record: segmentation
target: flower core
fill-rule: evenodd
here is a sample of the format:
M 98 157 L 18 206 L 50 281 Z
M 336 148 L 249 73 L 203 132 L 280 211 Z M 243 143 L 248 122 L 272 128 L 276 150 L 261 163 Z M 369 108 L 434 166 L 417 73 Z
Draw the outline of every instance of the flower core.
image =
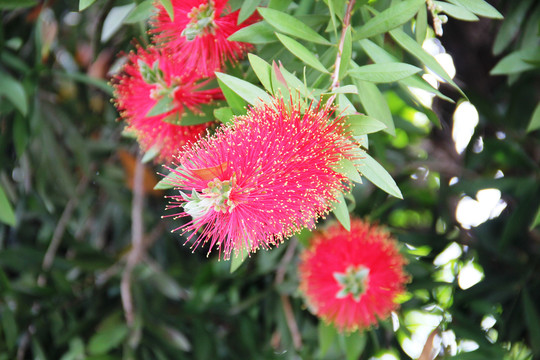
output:
M 334 272 L 333 276 L 340 286 L 340 290 L 336 293 L 335 297 L 339 299 L 347 297 L 350 294 L 356 302 L 360 301 L 361 296 L 367 291 L 369 276 L 369 268 L 360 265 L 355 267 L 351 265 L 346 269 L 345 273 Z
M 214 34 L 214 30 L 216 25 L 214 20 L 215 16 L 214 4 L 212 0 L 206 4 L 202 4 L 198 7 L 193 7 L 191 11 L 187 15 L 190 21 L 182 32 L 181 35 L 185 37 L 189 41 L 193 40 L 198 36 L 207 33 L 207 31 Z
M 182 195 L 187 202 L 184 205 L 185 212 L 192 216 L 195 221 L 208 213 L 208 211 L 212 209 L 217 212 L 230 213 L 235 206 L 233 202 L 230 198 L 231 191 L 235 184 L 235 179 L 234 176 L 229 180 L 221 181 L 216 178 L 208 183 L 207 188 L 203 189 L 202 194 L 192 189 L 191 197 L 184 194 Z

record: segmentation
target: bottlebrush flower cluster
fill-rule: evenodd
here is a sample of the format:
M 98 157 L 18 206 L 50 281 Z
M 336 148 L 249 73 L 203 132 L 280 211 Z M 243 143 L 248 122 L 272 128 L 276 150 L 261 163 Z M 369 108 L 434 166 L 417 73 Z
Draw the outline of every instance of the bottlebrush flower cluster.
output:
M 405 291 L 404 284 L 409 280 L 403 268 L 407 261 L 399 252 L 394 241 L 386 231 L 377 226 L 355 218 L 351 223 L 350 233 L 337 223 L 313 237 L 310 247 L 303 254 L 302 261 L 299 266 L 300 288 L 304 295 L 311 310 L 325 321 L 334 324 L 339 331 L 351 332 L 360 329 L 366 329 L 380 320 L 388 318 L 391 312 L 397 309 L 396 297 Z
M 175 188 L 185 192 L 175 197 L 169 208 L 184 208 L 173 217 L 192 217 L 190 221 L 176 230 L 192 231 L 187 240 L 195 238 L 193 248 L 210 241 L 209 253 L 215 245 L 227 260 L 231 253 L 253 252 L 260 248 L 267 248 L 280 243 L 286 238 L 306 227 L 313 228 L 317 218 L 328 213 L 338 194 L 350 190 L 349 179 L 335 169 L 342 158 L 354 159 L 354 146 L 341 118 L 331 120 L 332 111 L 329 106 L 310 107 L 304 110 L 299 104 L 288 105 L 281 99 L 276 99 L 273 103 L 260 105 L 250 109 L 247 115 L 236 118 L 233 125 L 219 129 L 213 136 L 200 140 L 180 155 L 178 169 L 172 169 Z
M 255 22 L 255 16 L 237 26 L 238 11 L 230 13 L 226 0 L 172 0 L 175 21 L 170 20 L 169 16 L 161 5 L 157 5 L 157 14 L 152 21 L 154 38 L 154 43 L 147 49 L 140 48 L 128 55 L 128 61 L 120 73 L 112 79 L 117 107 L 129 130 L 133 130 L 143 150 L 160 149 L 156 161 L 169 163 L 182 147 L 198 139 L 212 122 L 190 126 L 180 125 L 187 111 L 197 114 L 201 112 L 202 106 L 224 98 L 219 88 L 208 88 L 211 80 L 215 79 L 214 71 L 223 69 L 228 61 L 235 62 L 243 56 L 249 44 L 228 41 L 227 37 L 241 28 Z

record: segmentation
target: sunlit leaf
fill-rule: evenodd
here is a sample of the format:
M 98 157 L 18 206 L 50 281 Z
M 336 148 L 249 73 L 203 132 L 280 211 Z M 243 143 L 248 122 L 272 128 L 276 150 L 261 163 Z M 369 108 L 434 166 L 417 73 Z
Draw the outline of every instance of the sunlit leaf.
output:
M 238 20 L 237 23 L 240 24 L 245 20 L 251 16 L 255 10 L 262 0 L 247 0 L 243 2 L 243 3 L 238 16 Z
M 224 73 L 216 72 L 217 78 L 224 83 L 233 91 L 245 100 L 252 105 L 256 105 L 262 103 L 269 103 L 273 100 L 266 92 L 262 90 L 258 87 L 246 81 L 232 76 Z
M 11 205 L 2 187 L 0 185 L 0 221 L 11 226 L 14 226 L 16 222 L 15 214 Z
M 234 115 L 233 110 L 229 107 L 222 107 L 214 110 L 214 115 L 216 119 L 225 124 L 227 124 L 232 123 Z
M 316 56 L 312 53 L 305 47 L 301 44 L 295 40 L 287 36 L 282 34 L 276 33 L 276 35 L 286 48 L 292 53 L 306 64 L 324 73 L 328 73 L 328 71 Z
M 84 10 L 93 4 L 96 0 L 80 0 L 79 3 L 79 11 L 83 11 Z
M 330 45 L 330 42 L 299 20 L 283 12 L 267 8 L 258 8 L 258 10 L 261 15 L 266 21 L 280 32 L 312 42 L 321 44 Z
M 335 341 L 338 334 L 336 329 L 330 324 L 325 324 L 324 321 L 320 321 L 318 326 L 318 330 L 319 346 L 321 353 L 323 356 L 327 353 L 331 346 Z
M 418 12 L 416 17 L 415 28 L 415 36 L 416 40 L 419 44 L 423 44 L 427 34 L 427 26 L 428 28 L 427 19 L 427 11 L 426 6 L 421 6 Z
M 174 21 L 174 11 L 173 6 L 171 0 L 159 0 L 165 9 L 171 20 L 172 21 Z
M 122 22 L 129 24 L 136 23 L 142 21 L 146 21 L 151 15 L 155 9 L 153 0 L 146 0 L 136 6 L 126 17 Z
M 230 41 L 247 42 L 254 44 L 264 44 L 277 41 L 274 32 L 274 28 L 268 24 L 264 22 L 259 22 L 243 28 L 237 31 L 226 39 Z
M 346 176 L 351 180 L 358 183 L 362 183 L 362 180 L 360 175 L 356 166 L 352 161 L 345 158 L 342 158 L 338 164 L 334 166 L 334 169 L 338 172 L 345 175 Z
M 375 185 L 389 194 L 398 198 L 403 199 L 402 193 L 401 192 L 394 180 L 389 173 L 385 170 L 383 166 L 376 161 L 367 153 L 363 153 L 362 155 L 364 158 L 360 160 L 354 162 L 359 165 L 358 169 L 360 173 Z
M 104 22 L 100 41 L 103 43 L 107 42 L 115 33 L 119 30 L 123 23 L 123 21 L 131 11 L 135 8 L 135 4 L 128 4 L 126 5 L 113 7 L 107 15 Z
M 450 3 L 439 1 L 434 1 L 434 4 L 440 8 L 444 13 L 451 17 L 465 21 L 477 21 L 479 18 L 471 12 L 462 6 L 454 5 Z
M 174 101 L 171 97 L 167 96 L 163 96 L 148 112 L 145 117 L 150 117 L 160 115 L 168 112 L 174 109 Z
M 395 135 L 395 128 L 391 112 L 384 97 L 377 87 L 377 86 L 372 83 L 359 80 L 354 81 L 358 89 L 358 96 L 367 114 L 372 117 L 382 122 L 387 127 L 385 131 L 392 135 Z
M 483 0 L 449 0 L 449 2 L 465 7 L 468 10 L 478 15 L 490 18 L 499 19 L 503 19 L 502 14 L 498 11 L 490 4 Z
M 348 115 L 347 118 L 348 129 L 356 136 L 377 132 L 383 130 L 388 127 L 380 121 L 372 117 L 364 115 Z
M 536 107 L 534 111 L 528 126 L 527 131 L 528 132 L 534 131 L 535 130 L 540 129 L 540 102 L 539 102 Z
M 259 79 L 261 83 L 265 88 L 268 92 L 273 93 L 272 85 L 272 81 L 271 74 L 272 70 L 271 66 L 267 62 L 256 55 L 250 53 L 248 55 L 248 59 L 253 70 Z
M 343 45 L 343 50 L 341 55 L 339 73 L 338 79 L 341 80 L 346 74 L 349 68 L 349 65 L 351 61 L 352 51 L 352 41 L 351 28 L 349 25 L 346 30 Z
M 350 215 L 346 203 L 345 199 L 342 193 L 338 193 L 336 196 L 337 201 L 332 203 L 332 207 L 334 208 L 333 212 L 338 220 L 346 230 L 350 231 L 351 222 L 350 221 Z
M 248 257 L 249 253 L 247 250 L 243 248 L 239 253 L 240 254 L 231 254 L 231 260 L 230 273 L 232 273 L 236 271 L 244 262 Z
M 356 67 L 349 71 L 349 75 L 357 79 L 377 83 L 384 83 L 395 82 L 408 77 L 421 71 L 421 69 L 417 67 L 404 63 L 399 63 L 378 64 L 372 64 Z
M 363 25 L 356 33 L 353 38 L 354 41 L 361 39 L 371 37 L 386 32 L 399 26 L 405 23 L 415 16 L 421 6 L 425 6 L 425 1 L 421 0 L 406 0 L 390 7 L 382 12 L 377 14 Z

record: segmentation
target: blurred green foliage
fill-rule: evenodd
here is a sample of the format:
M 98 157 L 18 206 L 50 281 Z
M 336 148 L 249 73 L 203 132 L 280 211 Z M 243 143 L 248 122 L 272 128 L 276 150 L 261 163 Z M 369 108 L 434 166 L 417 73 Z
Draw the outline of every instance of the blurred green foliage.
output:
M 402 244 L 412 279 L 395 320 L 399 329 L 388 319 L 374 330 L 343 336 L 311 315 L 299 295 L 296 267 L 301 249 L 309 241 L 306 232 L 271 251 L 254 254 L 231 275 L 230 264 L 197 250 L 193 255 L 177 234 L 169 234 L 178 225 L 160 218 L 164 213 L 164 192 L 152 190 L 162 169 L 146 163 L 143 221 L 145 252 L 136 264 L 131 281 L 134 311 L 133 326 L 126 325 L 121 297 L 123 277 L 131 249 L 132 209 L 132 180 L 139 157 L 135 142 L 122 136 L 122 126 L 110 101 L 111 89 L 106 81 L 123 60 L 118 54 L 133 48 L 132 37 L 144 44 L 147 40 L 145 23 L 152 1 L 0 1 L 0 280 L 0 359 L 299 359 L 367 359 L 387 352 L 406 359 L 404 345 L 418 326 L 434 319 L 440 335 L 456 338 L 438 351 L 441 358 L 476 359 L 529 359 L 540 357 L 540 117 L 538 88 L 540 4 L 532 0 L 495 2 L 506 20 L 454 25 L 476 33 L 479 25 L 486 31 L 479 35 L 493 51 L 490 68 L 475 62 L 477 78 L 461 77 L 458 65 L 456 82 L 479 111 L 479 123 L 465 152 L 457 155 L 451 138 L 453 104 L 436 99 L 432 111 L 412 98 L 404 83 L 395 81 L 374 86 L 358 73 L 351 82 L 361 91 L 352 101 L 357 108 L 396 127 L 394 132 L 370 134 L 369 151 L 394 177 L 405 200 L 394 198 L 366 182 L 353 190 L 354 213 L 388 225 Z M 390 18 L 397 28 L 384 37 L 373 23 L 352 34 L 350 53 L 355 64 L 384 63 L 389 57 L 420 66 L 431 60 L 410 44 L 410 26 L 400 26 L 416 14 L 401 13 Z M 344 1 L 271 1 L 232 2 L 248 16 L 259 4 L 290 13 L 320 33 L 336 35 Z M 456 208 L 465 195 L 475 199 L 482 189 L 499 189 L 506 207 L 500 215 L 469 229 L 456 220 Z M 335 47 L 314 59 L 297 59 L 261 23 L 253 38 L 261 58 L 280 60 L 292 71 L 303 74 L 303 62 L 330 67 L 335 59 Z M 454 0 L 440 4 L 463 18 L 479 15 L 497 17 L 481 0 Z M 423 2 L 378 1 L 358 2 L 353 23 L 367 24 L 371 16 L 397 6 Z M 468 289 L 459 284 L 470 266 L 483 273 L 483 279 Z M 247 59 L 235 71 L 253 83 L 258 83 Z M 462 98 L 456 87 L 445 85 L 439 98 Z M 421 10 L 413 20 L 417 30 L 426 25 L 428 12 Z M 458 40 L 464 53 L 478 45 L 472 37 Z M 322 82 L 325 75 L 308 70 L 308 83 Z M 435 259 L 448 248 L 459 250 L 441 263 Z M 302 345 L 291 331 L 290 320 L 296 322 Z M 282 43 L 294 53 L 296 44 L 281 37 Z M 448 28 L 441 42 L 452 41 L 452 31 Z M 418 111 L 425 113 L 430 121 L 418 121 Z M 326 48 L 310 43 L 313 52 Z M 475 341 L 477 349 L 464 346 Z

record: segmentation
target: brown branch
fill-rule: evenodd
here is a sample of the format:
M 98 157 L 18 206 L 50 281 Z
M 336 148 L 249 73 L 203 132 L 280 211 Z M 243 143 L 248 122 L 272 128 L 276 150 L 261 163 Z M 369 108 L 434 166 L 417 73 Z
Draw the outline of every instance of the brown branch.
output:
M 291 334 L 295 349 L 298 350 L 302 347 L 302 339 L 292 308 L 290 301 L 288 296 L 282 294 L 280 297 L 286 319 L 287 325 Z M 297 238 L 293 237 L 290 242 L 284 255 L 276 271 L 276 275 L 274 283 L 277 285 L 281 284 L 284 280 L 287 267 L 293 259 L 298 242 Z
M 339 80 L 339 76 L 341 60 L 344 44 L 346 32 L 350 25 L 350 21 L 352 10 L 354 7 L 356 0 L 349 0 L 346 11 L 343 21 L 342 31 L 335 62 L 334 68 L 334 72 L 331 77 L 333 81 L 332 80 L 331 90 L 333 90 L 340 86 Z
M 134 175 L 133 188 L 132 213 L 131 211 L 132 224 L 131 228 L 132 232 L 132 246 L 127 258 L 126 266 L 122 275 L 121 284 L 121 297 L 127 324 L 132 327 L 134 320 L 134 308 L 131 290 L 132 273 L 137 264 L 142 257 L 144 252 L 143 219 L 144 195 L 144 168 L 141 159 L 141 154 L 138 154 Z

